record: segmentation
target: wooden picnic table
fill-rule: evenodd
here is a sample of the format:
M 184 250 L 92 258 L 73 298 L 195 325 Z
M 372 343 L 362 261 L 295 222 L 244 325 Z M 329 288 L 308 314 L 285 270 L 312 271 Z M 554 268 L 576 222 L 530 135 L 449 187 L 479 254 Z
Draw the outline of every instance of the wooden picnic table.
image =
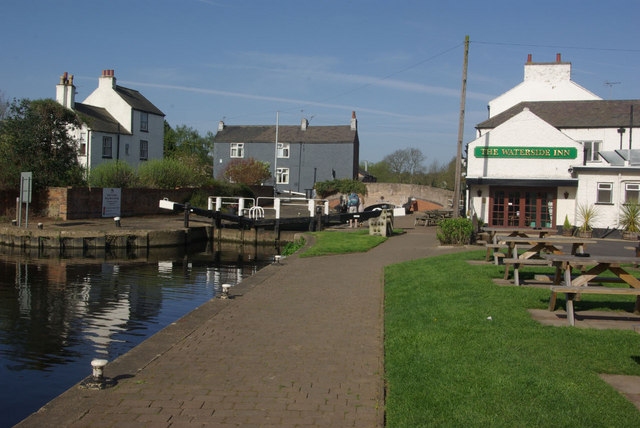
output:
M 490 241 L 494 244 L 498 244 L 498 235 L 503 235 L 511 237 L 544 237 L 555 232 L 555 230 L 551 229 L 537 229 L 517 227 L 484 227 L 483 231 L 489 234 Z
M 597 241 L 580 238 L 546 237 L 538 238 L 510 237 L 500 238 L 507 247 L 507 254 L 503 261 L 505 265 L 505 280 L 509 278 L 509 266 L 513 264 L 514 272 L 514 285 L 520 285 L 519 276 L 519 268 L 524 265 L 552 265 L 549 261 L 541 258 L 542 253 L 549 253 L 559 255 L 566 253 L 561 248 L 557 248 L 561 245 L 571 245 L 571 249 L 570 254 L 584 253 L 584 246 L 587 244 L 595 244 Z M 523 254 L 518 253 L 518 245 L 527 245 L 527 248 Z
M 598 241 L 581 238 L 561 237 L 541 237 L 537 238 L 533 237 L 518 237 L 508 237 L 500 238 L 500 241 L 505 243 L 508 247 L 507 258 L 514 258 L 527 259 L 535 257 L 540 258 L 542 252 L 554 254 L 564 254 L 566 253 L 557 246 L 564 245 L 571 245 L 571 250 L 570 254 L 583 253 L 585 244 L 594 244 Z M 529 246 L 523 254 L 519 255 L 517 247 L 521 245 L 527 245 Z
M 640 312 L 640 280 L 620 266 L 624 264 L 635 264 L 640 263 L 640 257 L 608 256 L 588 256 L 549 254 L 544 256 L 556 269 L 549 306 L 549 310 L 554 311 L 557 292 L 564 292 L 567 296 L 567 317 L 571 326 L 575 325 L 574 301 L 578 295 L 583 293 L 598 294 L 624 294 L 637 296 L 635 305 L 634 312 Z M 589 285 L 590 282 L 605 283 L 616 283 L 626 285 L 631 288 L 617 288 Z M 607 271 L 611 272 L 614 277 L 600 277 L 599 275 Z M 580 270 L 580 274 L 575 276 L 571 274 L 575 270 Z M 564 284 L 560 286 L 561 278 L 564 278 Z M 588 270 L 584 270 L 587 266 L 591 266 Z

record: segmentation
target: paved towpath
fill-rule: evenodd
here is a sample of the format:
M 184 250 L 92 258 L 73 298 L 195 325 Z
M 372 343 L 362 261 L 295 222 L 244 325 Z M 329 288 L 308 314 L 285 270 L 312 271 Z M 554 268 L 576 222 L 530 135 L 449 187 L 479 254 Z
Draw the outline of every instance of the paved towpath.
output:
M 117 380 L 117 386 L 101 391 L 83 390 L 75 386 L 22 422 L 20 426 L 114 427 L 279 426 L 372 427 L 384 425 L 383 396 L 383 267 L 387 264 L 460 250 L 437 247 L 434 228 L 412 227 L 412 217 L 397 218 L 396 227 L 409 226 L 408 233 L 391 239 L 367 253 L 307 258 L 290 257 L 281 266 L 273 265 L 267 267 L 232 290 L 233 300 L 211 300 L 108 365 L 104 374 Z

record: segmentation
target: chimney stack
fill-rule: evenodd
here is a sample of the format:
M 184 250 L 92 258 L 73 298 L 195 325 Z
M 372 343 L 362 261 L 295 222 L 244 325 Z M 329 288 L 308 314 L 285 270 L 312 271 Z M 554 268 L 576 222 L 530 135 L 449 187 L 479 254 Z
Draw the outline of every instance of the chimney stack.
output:
M 225 126 L 224 122 L 221 119 L 218 124 L 218 126 L 217 130 L 219 131 L 223 131 Z
M 104 87 L 112 89 L 115 89 L 116 85 L 116 81 L 114 71 L 113 69 L 102 70 L 102 75 L 99 80 L 99 88 L 103 88 Z
M 301 121 L 301 128 L 299 128 L 303 131 L 306 131 L 308 127 L 309 123 L 307 119 L 305 118 L 304 117 Z
M 56 101 L 60 104 L 67 108 L 72 109 L 74 108 L 75 100 L 74 101 L 75 93 L 75 87 L 73 84 L 73 75 L 69 75 L 66 71 L 64 74 L 60 76 L 60 83 L 56 87 Z
M 557 53 L 556 60 L 557 63 L 560 63 L 561 61 L 561 54 L 559 53 Z
M 532 61 L 532 55 L 533 54 L 529 53 L 527 59 L 527 63 L 531 63 Z
M 357 125 L 356 112 L 354 111 L 352 111 L 352 116 L 351 120 L 350 127 L 352 131 L 356 131 L 357 129 Z

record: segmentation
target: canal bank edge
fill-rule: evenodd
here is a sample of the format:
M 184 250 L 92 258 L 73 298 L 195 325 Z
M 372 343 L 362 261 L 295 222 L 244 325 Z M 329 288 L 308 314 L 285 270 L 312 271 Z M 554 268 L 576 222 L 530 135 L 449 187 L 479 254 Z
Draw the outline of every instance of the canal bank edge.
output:
M 69 249 L 97 249 L 178 247 L 210 240 L 248 244 L 273 244 L 279 238 L 274 230 L 252 229 L 247 230 L 226 228 L 217 229 L 211 226 L 203 226 L 175 229 L 153 230 L 138 229 L 99 231 L 83 229 L 71 230 L 22 229 L 14 226 L 9 227 L 0 227 L 0 245 L 27 248 L 58 249 L 62 251 Z M 293 241 L 298 231 L 280 231 L 280 241 Z

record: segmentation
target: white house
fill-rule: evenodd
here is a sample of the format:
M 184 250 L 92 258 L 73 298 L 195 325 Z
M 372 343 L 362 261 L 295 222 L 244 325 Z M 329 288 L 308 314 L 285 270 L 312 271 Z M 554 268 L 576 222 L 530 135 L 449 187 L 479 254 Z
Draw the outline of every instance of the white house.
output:
M 88 170 L 97 165 L 108 160 L 123 160 L 135 168 L 142 162 L 152 159 L 161 159 L 163 155 L 164 125 L 164 114 L 138 91 L 117 85 L 114 70 L 103 70 L 98 86 L 82 103 L 75 103 L 75 88 L 72 75 L 65 73 L 61 77 L 60 82 L 56 87 L 56 100 L 64 106 L 75 111 L 82 122 L 81 128 L 72 130 L 74 137 L 79 141 L 78 158 L 81 164 Z
M 598 213 L 594 226 L 601 235 L 619 227 L 620 212 L 623 204 L 637 201 L 640 194 L 640 124 L 632 116 L 640 111 L 640 100 L 628 100 L 574 99 L 589 93 L 570 83 L 566 95 L 570 100 L 522 101 L 511 97 L 512 106 L 502 105 L 503 111 L 477 125 L 477 138 L 467 145 L 467 206 L 469 215 L 476 214 L 482 221 L 492 226 L 544 228 L 560 229 L 566 216 L 573 225 L 580 225 L 578 213 L 580 207 L 595 206 Z M 549 71 L 540 70 L 539 75 L 554 75 L 553 68 L 567 64 L 558 62 L 545 64 Z M 512 90 L 495 99 L 503 101 L 518 91 Z M 557 93 L 548 97 L 555 98 Z

